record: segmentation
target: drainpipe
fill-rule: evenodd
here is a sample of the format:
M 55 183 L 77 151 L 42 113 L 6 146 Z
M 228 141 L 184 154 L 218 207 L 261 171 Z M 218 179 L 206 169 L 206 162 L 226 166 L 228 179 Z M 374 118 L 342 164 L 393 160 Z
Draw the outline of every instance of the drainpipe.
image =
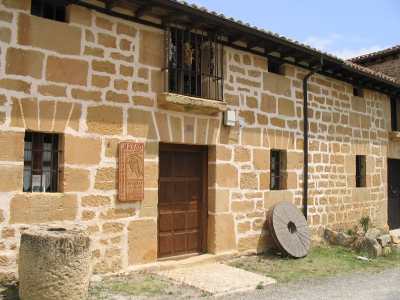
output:
M 304 135 L 303 152 L 304 157 L 303 170 L 303 214 L 307 220 L 308 204 L 308 133 L 309 129 L 308 122 L 308 81 L 311 76 L 317 72 L 322 69 L 323 63 L 323 57 L 321 57 L 321 61 L 319 66 L 312 70 L 304 77 L 303 82 L 303 131 Z

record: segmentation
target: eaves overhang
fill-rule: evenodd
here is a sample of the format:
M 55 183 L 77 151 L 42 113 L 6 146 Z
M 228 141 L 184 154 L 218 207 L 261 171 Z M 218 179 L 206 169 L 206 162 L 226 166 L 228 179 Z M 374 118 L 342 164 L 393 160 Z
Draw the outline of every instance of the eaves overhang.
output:
M 400 97 L 400 82 L 391 77 L 337 57 L 309 46 L 269 31 L 264 30 L 214 12 L 183 1 L 173 0 L 106 0 L 98 1 L 70 0 L 70 2 L 80 5 L 117 17 L 162 29 L 171 23 L 184 26 L 193 29 L 200 29 L 205 31 L 216 32 L 223 37 L 223 43 L 228 46 L 287 63 L 311 70 L 318 67 L 317 73 L 337 79 L 361 87 L 370 89 L 387 94 L 392 97 Z M 121 9 L 128 12 L 122 14 Z M 319 67 L 322 61 L 324 66 Z

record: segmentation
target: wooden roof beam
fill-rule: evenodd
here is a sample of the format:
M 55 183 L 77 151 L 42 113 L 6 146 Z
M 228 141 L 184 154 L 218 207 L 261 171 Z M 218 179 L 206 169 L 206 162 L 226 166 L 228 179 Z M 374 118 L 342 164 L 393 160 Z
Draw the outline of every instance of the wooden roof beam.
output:
M 111 10 L 116 6 L 119 4 L 120 0 L 106 0 L 105 5 L 107 10 Z
M 149 0 L 148 3 L 145 4 L 140 6 L 135 12 L 135 17 L 140 18 L 149 12 L 151 12 L 151 11 L 154 6 L 154 4 Z

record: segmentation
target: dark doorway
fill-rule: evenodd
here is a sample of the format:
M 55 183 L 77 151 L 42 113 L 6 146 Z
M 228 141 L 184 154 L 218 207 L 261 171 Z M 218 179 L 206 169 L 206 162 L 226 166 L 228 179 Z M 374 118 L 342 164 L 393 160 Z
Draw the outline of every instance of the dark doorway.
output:
M 388 219 L 388 223 L 391 230 L 400 228 L 400 160 L 393 159 L 389 159 L 388 162 Z
M 158 208 L 159 212 L 158 219 L 158 254 L 159 258 L 190 254 L 202 253 L 206 251 L 207 199 L 207 148 L 199 146 L 176 145 L 168 144 L 160 144 L 159 163 L 159 193 Z

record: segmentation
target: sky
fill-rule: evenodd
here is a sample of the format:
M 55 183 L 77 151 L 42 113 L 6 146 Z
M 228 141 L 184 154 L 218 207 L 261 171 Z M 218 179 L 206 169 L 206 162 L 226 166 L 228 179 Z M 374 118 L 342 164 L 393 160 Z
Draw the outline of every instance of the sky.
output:
M 400 44 L 400 0 L 272 0 L 188 0 L 189 3 L 193 3 L 224 14 L 225 16 L 232 17 L 301 42 L 345 59 L 380 50 Z

